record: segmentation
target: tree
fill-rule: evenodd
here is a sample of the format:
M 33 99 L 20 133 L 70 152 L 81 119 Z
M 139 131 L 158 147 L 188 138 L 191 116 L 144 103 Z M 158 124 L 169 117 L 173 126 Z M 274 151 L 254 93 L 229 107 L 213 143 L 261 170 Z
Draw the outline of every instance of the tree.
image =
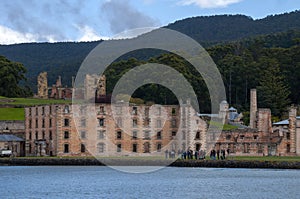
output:
M 21 63 L 13 62 L 2 56 L 0 56 L 0 96 L 11 97 L 23 97 L 27 96 L 31 94 L 29 87 L 23 87 L 19 86 L 20 81 L 26 80 L 25 76 L 26 70 L 26 69 Z
M 281 74 L 279 65 L 276 59 L 263 57 L 260 61 L 262 72 L 260 76 L 260 86 L 258 86 L 258 95 L 259 99 L 258 100 L 260 106 L 270 108 L 272 112 L 272 115 L 281 116 L 283 112 L 285 112 L 287 107 L 290 102 L 289 98 L 290 92 L 289 88 L 284 80 L 286 78 Z

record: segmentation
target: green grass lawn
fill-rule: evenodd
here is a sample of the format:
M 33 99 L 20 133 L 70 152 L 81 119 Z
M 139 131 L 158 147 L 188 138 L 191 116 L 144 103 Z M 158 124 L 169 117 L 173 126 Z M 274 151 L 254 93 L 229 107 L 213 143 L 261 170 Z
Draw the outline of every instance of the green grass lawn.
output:
M 220 128 L 222 127 L 222 124 L 223 126 L 223 130 L 231 130 L 236 129 L 239 127 L 228 124 L 224 124 L 224 125 L 222 123 L 214 122 L 215 121 L 210 121 L 209 124 L 212 125 L 213 128 L 214 126 Z
M 23 120 L 25 119 L 24 112 L 24 108 L 0 108 L 0 120 Z
M 73 101 L 69 100 L 63 100 L 47 99 L 29 98 L 9 98 L 1 97 L 0 95 L 0 104 L 7 105 L 13 105 L 21 107 L 28 106 L 38 105 L 53 104 L 63 104 L 70 103 Z

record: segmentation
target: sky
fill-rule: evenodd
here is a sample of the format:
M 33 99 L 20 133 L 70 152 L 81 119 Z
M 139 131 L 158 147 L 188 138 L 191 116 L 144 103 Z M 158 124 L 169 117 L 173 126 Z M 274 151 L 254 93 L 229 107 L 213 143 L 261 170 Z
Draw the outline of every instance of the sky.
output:
M 85 0 L 1 0 L 0 11 L 0 44 L 8 44 L 32 42 L 84 41 L 91 41 L 103 39 L 111 39 L 122 32 L 134 29 L 148 27 L 160 27 L 176 21 L 182 19 L 195 16 L 204 16 L 224 14 L 243 14 L 251 17 L 257 19 L 263 18 L 269 15 L 278 14 L 294 11 L 300 9 L 300 0 Z

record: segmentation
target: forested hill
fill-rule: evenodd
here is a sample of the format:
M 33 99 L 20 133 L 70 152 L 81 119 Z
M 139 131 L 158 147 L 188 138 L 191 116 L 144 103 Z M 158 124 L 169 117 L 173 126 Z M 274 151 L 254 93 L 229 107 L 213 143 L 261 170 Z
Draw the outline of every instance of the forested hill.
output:
M 75 75 L 80 65 L 89 52 L 101 42 L 97 42 L 70 42 L 48 43 L 37 43 L 6 45 L 0 45 L 0 54 L 11 60 L 23 63 L 28 71 L 26 75 L 30 87 L 35 91 L 36 87 L 36 78 L 38 74 L 43 71 L 47 71 L 50 85 L 54 83 L 58 75 L 62 75 L 62 81 L 64 85 L 71 85 L 71 76 Z M 181 20 L 167 26 L 167 27 L 187 34 L 203 44 L 202 42 L 213 44 L 236 40 L 247 37 L 252 37 L 263 34 L 287 31 L 291 29 L 300 29 L 300 11 L 293 12 L 280 15 L 271 16 L 258 20 L 254 20 L 249 17 L 241 15 L 226 15 L 206 17 L 197 17 Z M 274 34 L 259 41 L 266 43 L 271 47 L 277 46 L 282 47 L 289 47 L 294 44 L 295 32 L 290 32 L 283 34 Z M 139 53 L 137 57 L 146 60 L 143 53 Z M 244 44 L 253 42 L 255 40 L 245 40 Z
M 217 43 L 227 41 L 231 41 L 257 35 L 268 34 L 286 31 L 294 29 L 300 29 L 300 11 L 294 11 L 294 12 L 277 15 L 272 15 L 262 19 L 255 20 L 250 17 L 242 15 L 226 15 L 206 16 L 194 17 L 180 20 L 168 25 L 167 28 L 173 29 L 186 34 L 192 37 L 199 42 Z

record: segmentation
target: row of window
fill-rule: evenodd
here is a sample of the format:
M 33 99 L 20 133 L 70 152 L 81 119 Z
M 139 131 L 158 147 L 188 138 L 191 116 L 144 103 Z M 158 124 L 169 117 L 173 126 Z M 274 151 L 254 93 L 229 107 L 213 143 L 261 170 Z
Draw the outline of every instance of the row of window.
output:
M 99 111 L 97 111 L 98 115 L 103 115 L 101 114 L 105 115 L 106 111 L 105 113 L 105 108 L 104 106 L 100 106 L 99 109 Z M 133 108 L 132 106 L 131 114 L 134 115 L 138 115 L 138 107 L 134 106 Z M 121 106 L 117 106 L 116 109 L 116 113 L 117 115 L 121 115 L 122 113 L 122 108 Z M 82 106 L 80 110 L 81 114 L 86 114 L 86 107 Z M 149 107 L 146 107 L 145 110 L 145 116 L 149 116 Z M 174 117 L 176 114 L 176 108 L 172 108 L 171 113 Z M 161 107 L 157 107 L 157 115 L 161 115 Z M 68 112 L 70 111 L 65 111 Z M 69 110 L 68 108 L 67 110 Z
M 227 136 L 226 134 L 226 140 L 231 140 L 232 136 L 228 134 Z M 253 135 L 253 139 L 256 140 L 257 140 L 259 136 L 257 135 Z M 245 135 L 240 135 L 239 138 L 243 140 L 245 137 Z
M 45 131 L 42 131 L 42 133 L 40 137 L 38 132 L 35 132 L 34 137 L 35 140 L 41 139 L 45 140 L 46 139 L 46 135 Z M 49 131 L 49 140 L 52 140 L 53 138 L 52 131 Z M 30 140 L 34 139 L 33 138 L 32 132 L 29 132 L 29 134 L 28 139 Z
M 41 126 L 41 128 L 46 128 L 46 124 L 45 119 L 42 119 Z M 31 119 L 29 119 L 28 124 L 30 130 L 33 126 L 32 123 L 33 123 Z M 39 128 L 39 122 L 37 118 L 35 121 L 35 128 Z M 50 118 L 48 123 L 48 127 L 51 128 L 52 126 L 52 119 Z
M 97 152 L 100 153 L 104 153 L 106 149 L 105 148 L 105 143 L 98 143 L 97 146 Z M 143 144 L 143 152 L 146 153 L 150 153 L 150 144 L 151 143 L 147 142 Z M 66 143 L 66 144 L 62 145 L 64 146 L 64 153 L 69 153 L 70 151 L 70 145 Z M 132 146 L 132 152 L 138 152 L 138 145 L 137 143 L 133 143 Z M 85 144 L 81 143 L 80 148 L 81 153 L 85 153 L 86 152 L 86 148 Z M 161 143 L 157 143 L 156 146 L 156 151 L 161 153 L 162 145 Z M 122 145 L 120 142 L 116 147 L 116 152 L 122 152 Z
M 97 131 L 98 139 L 105 139 L 106 135 L 106 131 L 102 130 L 98 130 L 100 131 Z M 151 139 L 150 131 L 146 131 L 145 130 L 143 139 Z M 118 139 L 122 139 L 123 137 L 123 132 L 121 131 L 117 131 L 116 134 L 116 138 Z M 86 131 L 80 131 L 80 137 L 81 139 L 85 139 L 87 138 Z M 162 138 L 162 132 L 160 131 L 156 133 L 156 138 L 157 140 L 161 140 Z M 138 139 L 138 131 L 133 131 L 132 134 L 132 139 Z M 64 131 L 64 139 L 68 139 L 70 138 L 70 134 L 69 131 Z M 176 131 L 172 131 L 171 134 L 172 137 L 175 137 L 176 135 Z M 185 139 L 185 132 L 183 132 L 182 139 L 186 140 Z
M 105 119 L 103 118 L 98 118 L 98 126 L 100 127 L 104 127 L 105 125 Z M 64 125 L 65 127 L 70 126 L 70 119 L 65 118 L 64 121 Z M 117 125 L 118 127 L 122 127 L 123 125 L 122 120 L 121 118 L 117 118 Z M 176 123 L 176 119 L 172 119 L 171 123 L 171 127 L 174 128 L 178 127 L 177 126 Z M 138 121 L 137 119 L 133 119 L 132 121 L 132 125 L 133 127 L 137 127 L 138 125 Z M 156 127 L 158 128 L 162 128 L 162 125 L 161 120 L 157 120 L 156 123 Z M 83 127 L 87 126 L 86 125 L 86 120 L 84 119 L 83 118 L 80 122 L 80 126 Z M 150 119 L 146 119 L 144 125 L 149 127 Z M 35 128 L 39 128 L 39 123 L 37 118 L 35 121 Z M 42 122 L 41 127 L 44 128 L 46 127 L 45 123 L 45 119 L 42 119 Z M 29 123 L 29 128 L 31 129 L 33 125 L 32 126 L 32 121 L 30 118 Z M 50 117 L 49 122 L 49 127 L 52 127 L 52 120 Z
M 36 116 L 41 115 L 45 115 L 46 111 L 45 113 L 45 107 L 41 107 L 41 109 L 39 112 L 39 107 L 30 107 L 32 108 L 28 108 L 29 114 L 28 112 L 29 116 L 31 116 L 34 109 L 35 109 L 35 114 Z M 70 113 L 70 109 L 69 105 L 65 105 L 63 109 L 63 113 Z M 53 114 L 52 113 L 52 106 L 49 106 L 49 115 Z

